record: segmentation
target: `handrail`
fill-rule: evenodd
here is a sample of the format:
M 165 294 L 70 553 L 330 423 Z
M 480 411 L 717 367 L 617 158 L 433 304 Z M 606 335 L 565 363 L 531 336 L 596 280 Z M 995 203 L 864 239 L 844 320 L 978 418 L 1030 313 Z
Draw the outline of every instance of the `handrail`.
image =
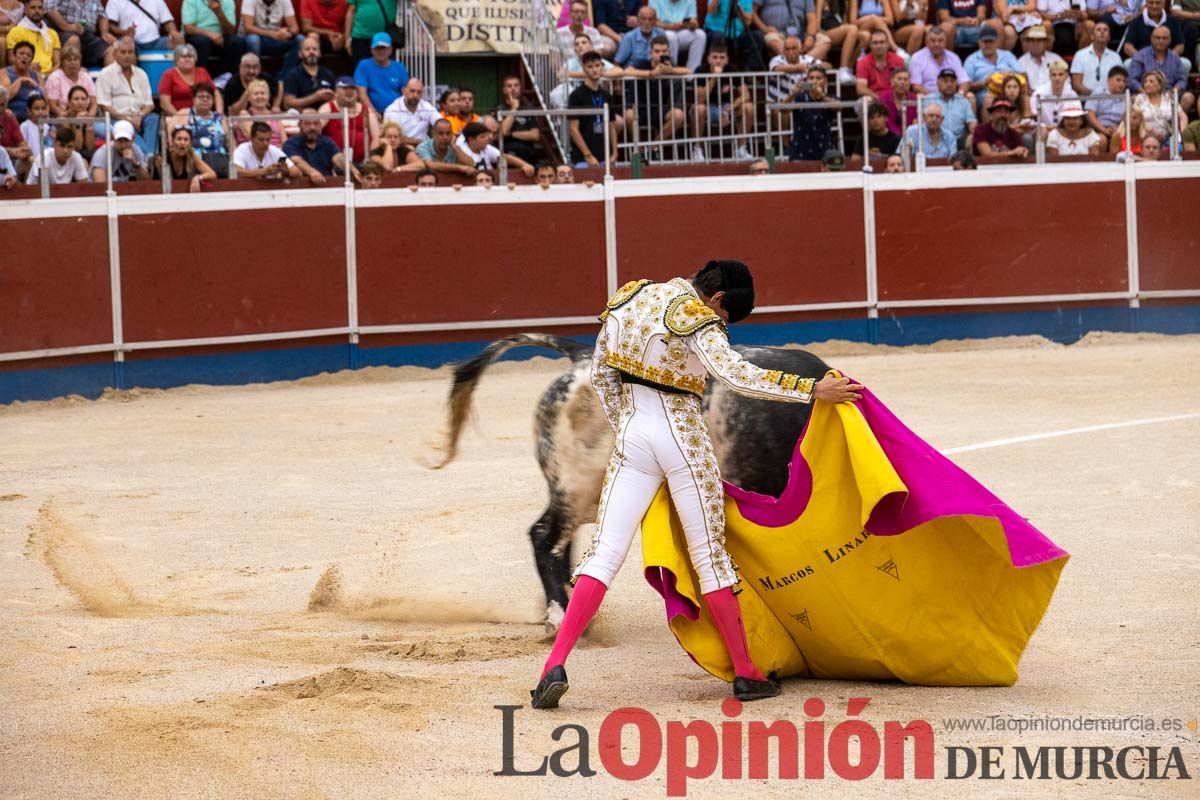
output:
M 566 109 L 562 110 L 506 109 L 500 109 L 497 114 L 498 122 L 510 116 L 530 116 L 550 118 L 559 117 L 565 118 L 603 115 L 605 122 L 610 119 L 610 107 L 606 104 L 599 109 Z M 604 131 L 605 175 L 606 179 L 611 177 L 611 153 L 610 124 L 604 124 Z M 503 146 L 503 132 L 502 128 L 497 146 L 502 155 L 499 164 L 499 183 L 506 183 L 507 175 L 507 168 Z M 570 159 L 564 158 L 564 163 L 569 163 Z
M 410 75 L 420 79 L 428 92 L 434 93 L 436 85 L 436 41 L 431 30 L 412 0 L 399 0 L 397 9 L 396 22 L 406 33 L 407 39 L 404 50 L 404 60 Z

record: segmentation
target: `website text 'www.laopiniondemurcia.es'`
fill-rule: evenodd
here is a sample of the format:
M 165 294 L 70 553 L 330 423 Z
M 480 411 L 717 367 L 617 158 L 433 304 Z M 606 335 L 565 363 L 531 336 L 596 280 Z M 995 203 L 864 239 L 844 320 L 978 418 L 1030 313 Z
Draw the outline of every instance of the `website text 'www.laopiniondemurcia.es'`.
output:
M 667 797 L 686 797 L 689 781 L 716 777 L 727 780 L 819 780 L 831 777 L 854 781 L 881 776 L 887 780 L 1091 780 L 1102 781 L 1191 780 L 1179 745 L 1112 745 L 1097 741 L 1095 734 L 1114 731 L 1164 732 L 1185 736 L 1196 733 L 1197 721 L 1173 718 L 1127 717 L 1097 718 L 1074 717 L 949 719 L 941 722 L 948 735 L 978 732 L 1080 731 L 1088 740 L 1072 746 L 981 746 L 941 744 L 942 769 L 934 767 L 939 747 L 932 724 L 924 720 L 871 722 L 860 718 L 871 698 L 850 698 L 846 703 L 846 718 L 836 723 L 826 719 L 826 702 L 812 696 L 803 703 L 804 721 L 741 721 L 742 703 L 730 697 L 721 704 L 723 719 L 715 723 L 704 720 L 662 720 L 643 708 L 620 708 L 605 716 L 595 738 L 586 726 L 568 722 L 555 728 L 544 748 L 516 750 L 518 715 L 525 706 L 499 705 L 502 744 L 501 765 L 495 776 L 589 778 L 602 772 L 624 781 L 640 781 L 665 766 Z

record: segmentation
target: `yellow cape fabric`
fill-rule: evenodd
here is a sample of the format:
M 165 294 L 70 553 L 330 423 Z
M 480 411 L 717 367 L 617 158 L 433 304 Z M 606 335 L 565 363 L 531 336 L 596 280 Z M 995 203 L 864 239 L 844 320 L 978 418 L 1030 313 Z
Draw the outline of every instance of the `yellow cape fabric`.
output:
M 1013 567 L 1003 529 L 998 519 L 976 516 L 940 517 L 894 536 L 870 536 L 862 530 L 876 504 L 889 494 L 907 490 L 860 411 L 853 404 L 816 403 L 801 449 L 814 477 L 811 498 L 798 518 L 781 528 L 764 528 L 743 518 L 734 500 L 726 498 L 726 546 L 742 577 L 740 602 L 752 658 L 763 672 L 818 678 L 900 680 L 908 683 L 939 686 L 1010 685 L 1016 681 L 1018 660 L 1048 605 L 1067 557 L 1020 568 Z M 696 621 L 677 613 L 669 623 L 680 643 L 705 670 L 730 682 L 735 676 L 718 632 L 703 606 L 681 528 L 664 487 L 642 522 L 644 566 L 662 567 L 675 574 L 677 591 L 702 610 Z

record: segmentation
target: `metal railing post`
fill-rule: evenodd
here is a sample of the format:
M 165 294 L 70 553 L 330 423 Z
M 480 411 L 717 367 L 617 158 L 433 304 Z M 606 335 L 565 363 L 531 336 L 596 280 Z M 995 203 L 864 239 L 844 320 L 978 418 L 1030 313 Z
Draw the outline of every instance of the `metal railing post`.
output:
M 163 194 L 170 194 L 172 191 L 170 165 L 170 157 L 168 141 L 169 134 L 166 125 L 161 125 L 159 131 L 159 140 L 158 145 L 160 149 L 160 178 Z
M 348 109 L 344 107 L 341 110 L 343 133 L 343 155 L 345 163 L 345 173 L 346 183 L 352 184 L 352 177 L 351 166 L 353 162 L 353 154 L 350 142 L 350 138 Z M 366 136 L 366 130 L 364 130 L 364 140 Z M 366 125 L 364 120 L 364 129 Z
M 918 93 L 916 108 L 917 113 L 915 122 L 917 137 L 916 171 L 923 173 L 926 169 L 926 157 L 924 144 L 923 127 L 923 102 L 925 95 Z
M 608 103 L 604 103 L 602 108 L 603 116 L 604 148 L 605 146 L 604 159 L 606 188 L 611 182 L 611 171 L 613 158 L 612 151 L 610 113 Z
M 1124 152 L 1127 160 L 1132 157 L 1132 151 L 1131 147 L 1132 137 L 1132 122 L 1131 93 L 1128 87 L 1125 92 L 1125 133 L 1126 131 Z
M 105 124 L 106 178 L 106 194 L 110 195 L 113 193 L 112 170 L 112 150 L 110 145 L 112 141 L 112 130 L 111 117 L 110 113 L 106 111 L 105 116 Z
M 869 98 L 865 96 L 861 98 L 861 123 L 862 149 L 864 164 L 864 169 L 868 168 L 870 164 L 868 116 Z
M 50 195 L 49 171 L 47 167 L 47 154 L 45 150 L 44 144 L 48 129 L 47 123 L 42 123 L 38 128 L 37 153 L 39 168 L 39 176 L 40 190 L 42 199 L 48 199 Z M 52 160 L 55 157 L 52 149 L 48 157 Z
M 1172 120 L 1170 151 L 1170 160 L 1175 161 L 1182 159 L 1181 150 L 1179 119 L 1179 91 L 1177 87 L 1173 87 L 1171 95 L 1172 105 L 1171 104 Z

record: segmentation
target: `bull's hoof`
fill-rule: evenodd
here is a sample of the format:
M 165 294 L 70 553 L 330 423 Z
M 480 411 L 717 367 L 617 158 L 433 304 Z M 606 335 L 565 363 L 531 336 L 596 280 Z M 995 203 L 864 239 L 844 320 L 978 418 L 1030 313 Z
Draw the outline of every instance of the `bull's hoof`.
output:
M 535 689 L 530 691 L 531 697 L 531 707 L 535 709 L 548 709 L 557 707 L 559 699 L 565 694 L 569 687 L 565 669 L 561 664 L 552 668 L 541 680 Z
M 554 637 L 557 633 L 561 625 L 565 614 L 564 609 L 554 602 L 548 603 L 544 624 L 547 637 Z

